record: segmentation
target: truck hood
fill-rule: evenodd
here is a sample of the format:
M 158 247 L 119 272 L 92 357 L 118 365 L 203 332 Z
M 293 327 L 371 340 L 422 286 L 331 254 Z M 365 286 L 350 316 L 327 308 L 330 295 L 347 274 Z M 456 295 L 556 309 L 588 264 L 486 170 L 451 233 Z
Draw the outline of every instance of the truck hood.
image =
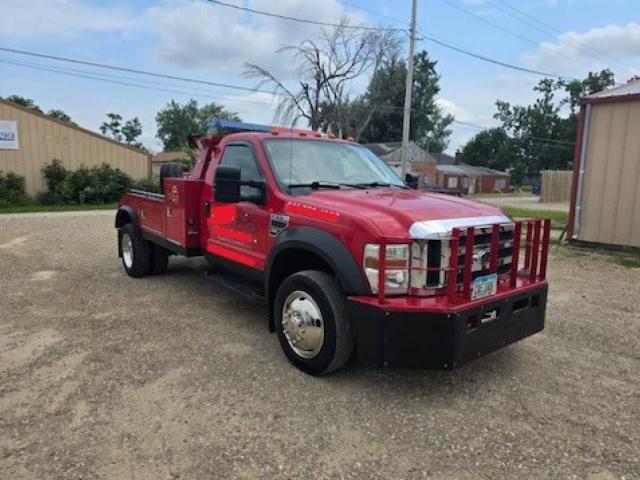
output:
M 374 223 L 382 233 L 388 236 L 403 236 L 418 239 L 443 237 L 454 228 L 505 222 L 511 221 L 499 208 L 486 204 L 442 194 L 420 192 L 413 190 L 379 188 L 363 190 L 324 190 L 313 192 L 309 196 L 300 198 L 300 203 L 308 204 L 314 207 L 332 210 L 341 215 L 351 216 L 357 222 L 357 218 Z

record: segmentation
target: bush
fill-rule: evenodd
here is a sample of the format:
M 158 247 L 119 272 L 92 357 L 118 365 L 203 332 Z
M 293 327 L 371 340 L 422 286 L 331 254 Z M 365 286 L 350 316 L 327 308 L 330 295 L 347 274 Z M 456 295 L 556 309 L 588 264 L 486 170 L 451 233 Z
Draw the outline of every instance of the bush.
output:
M 147 191 L 149 192 L 160 193 L 160 179 L 158 175 L 154 175 L 143 179 L 134 180 L 131 188 L 141 190 Z
M 64 166 L 60 160 L 54 159 L 51 164 L 46 164 L 42 169 L 48 191 L 39 193 L 37 198 L 39 203 L 47 205 L 66 203 L 70 201 L 71 195 L 69 191 L 69 187 L 67 182 L 70 172 Z
M 30 200 L 26 193 L 25 182 L 25 178 L 12 172 L 5 174 L 0 170 L 0 206 L 24 205 L 30 203 Z
M 38 197 L 39 202 L 45 204 L 73 203 L 82 204 L 99 204 L 116 202 L 125 192 L 131 188 L 134 182 L 129 176 L 120 170 L 105 163 L 98 167 L 90 167 L 82 166 L 74 171 L 67 170 L 59 160 L 53 160 L 51 164 L 46 164 L 43 170 L 47 185 L 47 191 L 42 193 Z

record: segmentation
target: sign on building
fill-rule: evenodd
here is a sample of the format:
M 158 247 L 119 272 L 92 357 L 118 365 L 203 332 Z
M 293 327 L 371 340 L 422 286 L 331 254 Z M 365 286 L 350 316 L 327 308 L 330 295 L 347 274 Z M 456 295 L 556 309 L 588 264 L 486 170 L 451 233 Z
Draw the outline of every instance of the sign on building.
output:
M 17 121 L 6 121 L 0 120 L 0 150 L 19 150 L 18 136 Z

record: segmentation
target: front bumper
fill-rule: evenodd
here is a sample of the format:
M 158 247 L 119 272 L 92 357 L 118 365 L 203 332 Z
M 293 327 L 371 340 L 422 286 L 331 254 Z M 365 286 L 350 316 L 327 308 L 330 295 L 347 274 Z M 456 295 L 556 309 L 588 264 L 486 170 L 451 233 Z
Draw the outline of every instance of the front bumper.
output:
M 381 304 L 356 297 L 349 297 L 348 306 L 356 339 L 356 349 L 359 363 L 379 367 L 385 366 L 438 369 L 451 369 L 469 360 L 479 357 L 541 331 L 544 327 L 547 291 L 548 285 L 544 282 L 539 285 L 519 291 L 507 296 L 503 295 L 449 309 L 437 309 L 401 308 L 396 304 Z

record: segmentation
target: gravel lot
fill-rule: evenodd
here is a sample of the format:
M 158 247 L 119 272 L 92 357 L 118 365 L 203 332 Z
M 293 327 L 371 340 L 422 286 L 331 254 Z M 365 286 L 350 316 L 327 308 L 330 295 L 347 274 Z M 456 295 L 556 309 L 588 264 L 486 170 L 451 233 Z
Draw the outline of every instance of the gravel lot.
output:
M 169 274 L 137 280 L 126 277 L 117 258 L 112 211 L 67 215 L 0 215 L 0 478 L 7 479 L 337 478 L 431 478 L 435 479 L 560 478 L 597 479 L 640 478 L 640 270 L 616 265 L 605 256 L 566 249 L 554 250 L 550 262 L 551 289 L 546 331 L 451 372 L 366 369 L 354 366 L 328 378 L 310 378 L 289 365 L 266 326 L 266 312 L 205 280 L 203 260 L 171 259 Z

